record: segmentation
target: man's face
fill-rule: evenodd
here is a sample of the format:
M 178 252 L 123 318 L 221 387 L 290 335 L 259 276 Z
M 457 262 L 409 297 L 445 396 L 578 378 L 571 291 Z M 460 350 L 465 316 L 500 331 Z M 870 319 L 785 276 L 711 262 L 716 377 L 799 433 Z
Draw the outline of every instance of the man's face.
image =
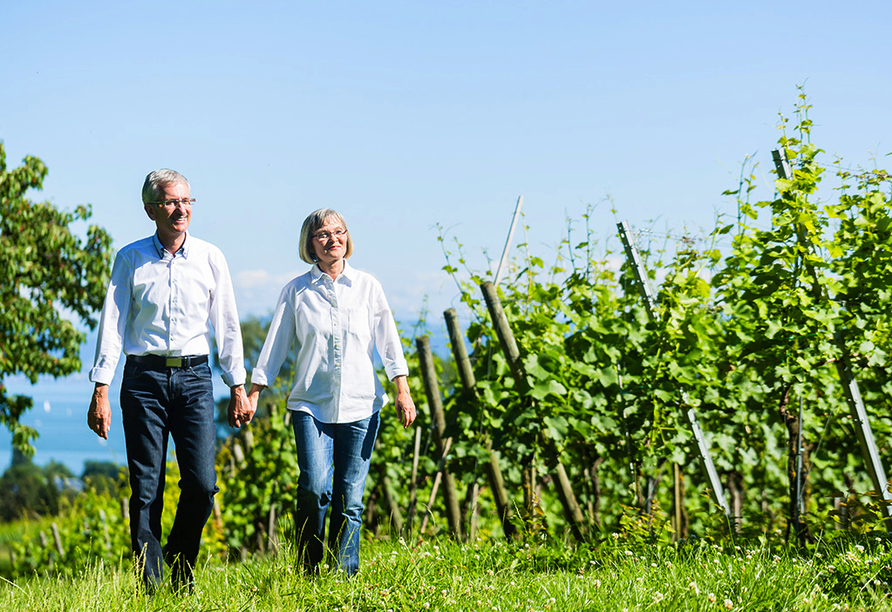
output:
M 188 203 L 183 203 L 182 200 L 188 200 L 191 196 L 189 187 L 184 183 L 175 183 L 164 186 L 163 195 L 160 199 L 161 203 L 152 203 L 144 205 L 148 216 L 155 221 L 159 234 L 163 236 L 176 236 L 184 234 L 189 226 L 191 219 L 192 205 Z M 181 200 L 175 204 L 170 201 Z

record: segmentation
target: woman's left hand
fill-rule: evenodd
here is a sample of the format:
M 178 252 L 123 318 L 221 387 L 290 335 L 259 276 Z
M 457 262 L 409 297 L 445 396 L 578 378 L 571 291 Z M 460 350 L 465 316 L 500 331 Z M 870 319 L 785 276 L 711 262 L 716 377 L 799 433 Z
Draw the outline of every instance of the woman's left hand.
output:
M 406 376 L 396 376 L 393 380 L 397 388 L 397 394 L 395 404 L 396 410 L 402 424 L 407 428 L 416 420 L 416 408 L 411 396 L 408 385 Z

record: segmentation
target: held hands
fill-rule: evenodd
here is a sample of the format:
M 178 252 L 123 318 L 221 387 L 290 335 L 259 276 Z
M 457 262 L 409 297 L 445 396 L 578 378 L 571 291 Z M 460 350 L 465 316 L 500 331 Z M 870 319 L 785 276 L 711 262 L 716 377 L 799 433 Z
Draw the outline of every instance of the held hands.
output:
M 250 392 L 246 395 L 243 386 L 232 387 L 232 395 L 229 408 L 229 422 L 230 426 L 238 428 L 243 424 L 249 423 L 257 409 L 260 393 L 267 387 L 253 383 Z M 397 387 L 396 408 L 401 423 L 407 428 L 416 420 L 416 409 L 410 394 L 406 376 L 398 376 L 393 379 Z
M 111 421 L 111 414 L 110 405 L 108 399 L 108 385 L 96 383 L 87 416 L 87 420 L 89 428 L 102 438 L 107 439 Z
M 416 409 L 409 390 L 406 376 L 396 376 L 393 380 L 397 388 L 397 395 L 395 403 L 396 410 L 402 424 L 407 428 L 413 423 L 417 416 Z
M 228 422 L 231 427 L 239 428 L 243 425 L 250 423 L 256 410 L 257 404 L 256 395 L 252 404 L 245 391 L 244 385 L 231 386 L 231 395 L 228 410 Z

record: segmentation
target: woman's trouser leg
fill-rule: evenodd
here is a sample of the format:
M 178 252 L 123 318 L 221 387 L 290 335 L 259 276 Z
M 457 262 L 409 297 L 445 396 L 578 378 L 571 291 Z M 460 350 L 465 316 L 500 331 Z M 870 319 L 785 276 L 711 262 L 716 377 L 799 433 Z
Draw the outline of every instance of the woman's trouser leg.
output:
M 309 570 L 315 570 L 324 557 L 324 519 L 332 496 L 333 452 L 333 440 L 329 425 L 317 421 L 310 414 L 302 412 L 294 412 L 292 421 L 296 444 L 299 471 L 297 501 L 295 513 L 295 534 L 297 553 L 302 564 Z
M 370 466 L 371 454 L 374 447 L 379 425 L 379 413 L 375 412 L 371 417 L 356 422 L 335 425 L 334 444 L 334 475 L 331 523 L 329 529 L 329 546 L 332 553 L 337 555 L 337 564 L 340 570 L 352 576 L 359 570 L 360 529 L 362 522 L 364 489 Z

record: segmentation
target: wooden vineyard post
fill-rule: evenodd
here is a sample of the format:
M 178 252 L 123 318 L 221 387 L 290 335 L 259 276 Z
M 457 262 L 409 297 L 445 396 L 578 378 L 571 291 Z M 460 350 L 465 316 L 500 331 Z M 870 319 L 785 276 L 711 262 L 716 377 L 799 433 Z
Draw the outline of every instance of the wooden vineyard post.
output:
M 407 529 L 410 534 L 413 529 L 414 520 L 416 513 L 417 501 L 418 469 L 420 457 L 420 450 L 422 433 L 420 428 L 416 426 L 415 430 L 414 449 L 410 485 L 410 500 L 407 515 Z
M 488 460 L 484 465 L 485 470 L 505 536 L 512 539 L 516 534 L 516 528 L 513 522 L 510 501 L 506 491 L 497 455 L 493 450 L 490 438 L 487 434 L 485 445 L 488 456 Z M 443 313 L 445 319 L 452 349 L 462 387 L 470 402 L 477 402 L 476 381 L 464 342 L 464 338 L 459 325 L 455 309 L 450 308 Z
M 51 531 L 53 535 L 55 546 L 60 558 L 62 558 L 66 555 L 63 547 L 59 530 L 56 522 L 51 522 Z
M 445 418 L 428 336 L 416 337 L 416 344 L 426 396 L 430 407 L 433 427 L 433 435 L 439 456 L 445 460 L 447 449 L 446 441 L 443 437 L 445 430 Z M 442 473 L 443 487 L 443 494 L 450 531 L 456 539 L 461 539 L 461 517 L 458 496 L 456 490 L 454 477 L 444 468 Z
M 630 225 L 625 220 L 617 224 L 619 234 L 625 250 L 628 262 L 635 276 L 640 293 L 645 303 L 645 308 L 649 318 L 652 322 L 656 318 L 655 311 L 656 299 L 650 286 L 644 266 L 636 246 L 631 238 L 632 233 Z M 725 498 L 723 486 L 720 481 L 710 453 L 708 444 L 700 427 L 698 418 L 694 409 L 690 408 L 685 413 L 698 448 L 699 457 L 710 484 L 716 502 L 722 509 L 725 514 L 730 518 L 730 508 Z
M 834 340 L 841 353 L 841 357 L 835 363 L 838 375 L 842 384 L 848 406 L 855 425 L 855 430 L 869 474 L 877 494 L 887 503 L 881 504 L 883 514 L 886 519 L 884 522 L 887 530 L 892 531 L 892 493 L 889 489 L 889 483 L 878 450 L 867 412 L 856 380 L 852 371 L 848 352 L 841 332 L 835 332 Z M 783 179 L 791 179 L 793 176 L 792 169 L 783 150 L 773 150 L 772 154 L 778 176 Z M 817 273 L 812 264 L 806 264 L 810 268 L 809 273 L 817 279 Z
M 279 543 L 277 528 L 276 505 L 272 504 L 269 511 L 267 523 L 267 533 L 269 546 L 269 550 L 275 554 L 279 553 L 280 547 L 280 541 Z
M 402 514 L 396 501 L 396 497 L 393 490 L 393 486 L 388 476 L 384 475 L 381 481 L 382 491 L 384 497 L 385 503 L 393 529 L 396 533 L 402 533 L 404 526 Z
M 392 481 L 388 475 L 386 463 L 382 463 L 377 472 L 377 483 L 374 492 L 378 492 L 383 500 L 385 512 L 389 529 L 392 533 L 403 534 L 404 524 L 403 516 L 395 495 Z M 415 499 L 416 490 L 414 486 L 414 473 L 413 479 L 410 483 L 409 491 L 410 495 L 410 502 Z M 379 437 L 375 443 L 376 452 L 381 440 Z M 420 432 L 420 428 L 416 427 L 416 432 Z
M 500 302 L 495 285 L 488 281 L 481 284 L 481 289 L 485 299 L 490 316 L 504 354 L 514 377 L 518 384 L 525 379 L 519 351 L 508 321 Z M 566 471 L 553 440 L 545 438 L 545 444 L 546 452 L 551 456 L 554 465 L 556 490 L 560 500 L 574 536 L 579 541 L 584 541 L 584 519 L 573 491 Z
M 111 550 L 111 543 L 109 530 L 107 517 L 103 509 L 99 509 L 99 516 L 103 529 L 104 542 L 106 550 Z
M 685 537 L 686 529 L 685 518 L 683 510 L 683 499 L 684 495 L 683 482 L 683 478 L 680 467 L 677 463 L 673 463 L 673 521 L 677 539 Z
M 445 441 L 441 457 L 439 461 L 432 486 L 430 495 L 420 528 L 420 533 L 424 533 L 430 516 L 432 507 L 445 470 L 445 464 L 451 448 L 452 438 L 448 437 Z

